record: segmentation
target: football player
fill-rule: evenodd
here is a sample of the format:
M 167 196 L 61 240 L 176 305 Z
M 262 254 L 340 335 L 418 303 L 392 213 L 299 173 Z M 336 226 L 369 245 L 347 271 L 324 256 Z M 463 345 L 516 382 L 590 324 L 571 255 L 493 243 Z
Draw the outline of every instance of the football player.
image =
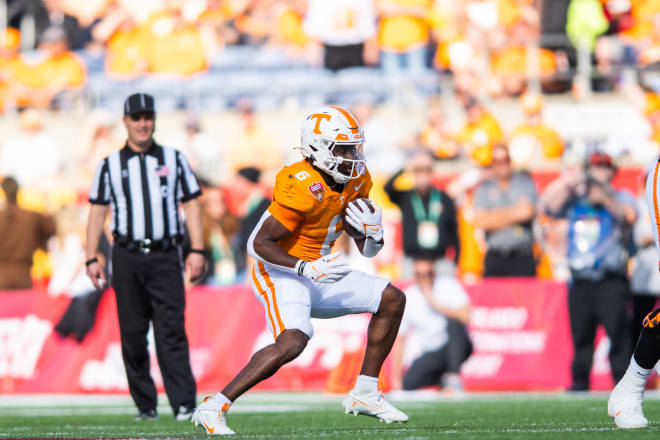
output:
M 380 208 L 371 202 L 360 200 L 368 197 L 372 184 L 363 155 L 364 136 L 354 116 L 342 107 L 325 106 L 309 114 L 301 124 L 301 152 L 305 159 L 284 168 L 277 174 L 272 202 L 248 240 L 248 253 L 257 260 L 250 276 L 254 293 L 264 308 L 266 322 L 275 342 L 256 352 L 247 364 L 221 392 L 204 400 L 194 412 L 192 421 L 203 426 L 208 434 L 234 434 L 226 425 L 225 414 L 236 399 L 258 383 L 274 374 L 280 367 L 294 359 L 302 352 L 313 334 L 310 318 L 329 318 L 358 313 L 372 313 L 363 365 L 354 387 L 343 401 L 345 413 L 364 414 L 388 422 L 406 422 L 408 417 L 385 400 L 378 387 L 378 375 L 396 337 L 405 306 L 405 295 L 386 279 L 353 270 L 340 260 L 338 253 L 329 252 L 344 228 L 342 218 L 360 233 L 355 240 L 360 252 L 367 257 L 374 257 L 383 246 L 383 231 Z
M 646 382 L 653 369 L 660 359 L 660 307 L 647 315 L 643 322 L 643 326 L 633 355 L 626 373 L 613 390 L 608 400 L 608 415 L 614 418 L 617 427 L 626 429 L 635 428 L 644 428 L 648 427 L 648 421 L 643 414 L 642 407 Z M 660 206 L 658 202 L 658 194 L 660 163 L 660 158 L 655 167 L 654 172 L 649 173 L 646 183 L 646 195 L 650 218 L 654 219 L 655 241 L 659 259 L 658 271 L 660 268 Z

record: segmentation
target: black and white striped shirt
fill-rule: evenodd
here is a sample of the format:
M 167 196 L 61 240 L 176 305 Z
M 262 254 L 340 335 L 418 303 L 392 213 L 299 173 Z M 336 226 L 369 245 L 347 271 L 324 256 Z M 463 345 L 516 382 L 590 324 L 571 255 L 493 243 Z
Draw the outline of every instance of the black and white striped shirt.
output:
M 96 169 L 89 197 L 90 203 L 104 205 L 111 204 L 111 230 L 132 240 L 173 238 L 183 235 L 183 226 L 179 212 L 179 204 L 201 196 L 201 188 L 184 155 L 175 149 L 160 146 L 155 143 L 144 153 L 136 153 L 127 145 L 102 160 Z

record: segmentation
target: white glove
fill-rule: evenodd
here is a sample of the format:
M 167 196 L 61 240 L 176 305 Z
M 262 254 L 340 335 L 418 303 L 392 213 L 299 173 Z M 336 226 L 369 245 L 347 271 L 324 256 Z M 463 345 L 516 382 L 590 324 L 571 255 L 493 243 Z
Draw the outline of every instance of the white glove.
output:
M 328 283 L 339 281 L 351 271 L 350 267 L 343 261 L 339 260 L 340 252 L 335 252 L 310 262 L 303 260 L 299 260 L 295 267 L 296 272 L 299 276 L 303 276 L 317 282 Z
M 345 218 L 348 223 L 356 229 L 364 234 L 366 238 L 370 238 L 377 242 L 381 242 L 383 238 L 382 215 L 382 210 L 379 206 L 372 202 L 372 203 L 376 212 L 372 213 L 367 203 L 360 199 L 358 199 L 349 203 L 346 209 L 347 214 Z M 353 205 L 358 205 L 362 210 L 355 206 Z

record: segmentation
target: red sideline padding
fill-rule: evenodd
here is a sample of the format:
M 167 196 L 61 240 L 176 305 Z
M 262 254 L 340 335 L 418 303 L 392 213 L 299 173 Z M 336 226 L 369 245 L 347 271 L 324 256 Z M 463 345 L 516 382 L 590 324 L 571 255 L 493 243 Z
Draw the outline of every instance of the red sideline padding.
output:
M 531 279 L 485 280 L 467 288 L 474 305 L 470 329 L 475 347 L 474 355 L 466 362 L 462 373 L 467 390 L 550 390 L 567 388 L 570 384 L 570 363 L 572 352 L 566 303 L 566 287 L 562 284 Z M 128 389 L 121 354 L 114 293 L 107 291 L 99 305 L 96 324 L 81 345 L 70 339 L 61 339 L 53 329 L 69 302 L 64 298 L 51 298 L 39 291 L 0 292 L 0 393 L 126 393 Z M 225 288 L 198 287 L 187 293 L 186 325 L 190 343 L 191 362 L 200 392 L 218 391 L 244 365 L 253 352 L 273 340 L 266 327 L 262 308 L 247 286 Z M 263 390 L 316 390 L 341 391 L 351 384 L 360 365 L 369 315 L 353 315 L 332 320 L 314 320 L 315 335 L 302 355 L 257 387 Z M 601 337 L 597 346 L 594 366 L 593 389 L 607 389 L 612 385 L 606 360 L 607 340 Z M 162 384 L 152 343 L 152 374 L 161 392 Z M 386 364 L 382 378 L 387 388 L 389 368 Z

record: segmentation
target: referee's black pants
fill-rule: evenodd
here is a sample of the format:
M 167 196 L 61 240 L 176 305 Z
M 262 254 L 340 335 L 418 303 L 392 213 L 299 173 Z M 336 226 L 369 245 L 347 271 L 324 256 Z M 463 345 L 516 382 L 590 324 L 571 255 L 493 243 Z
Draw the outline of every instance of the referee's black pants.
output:
M 626 372 L 632 351 L 627 311 L 630 295 L 628 281 L 623 276 L 613 275 L 606 275 L 604 279 L 596 281 L 588 280 L 574 280 L 569 287 L 568 300 L 570 324 L 574 350 L 574 355 L 572 367 L 573 390 L 580 391 L 589 389 L 589 381 L 594 351 L 594 343 L 597 326 L 602 323 L 610 341 L 609 360 L 614 383 L 618 382 Z
M 536 262 L 531 248 L 520 251 L 514 251 L 506 253 L 490 249 L 486 253 L 484 261 L 484 277 L 532 277 L 536 276 Z
M 181 405 L 191 408 L 195 407 L 196 385 L 190 366 L 188 342 L 184 326 L 185 296 L 181 264 L 178 249 L 174 248 L 161 252 L 153 252 L 149 254 L 133 253 L 120 246 L 114 246 L 112 254 L 113 273 L 112 282 L 116 295 L 123 358 L 126 370 L 130 392 L 135 404 L 141 412 L 157 408 L 157 394 L 155 385 L 150 373 L 150 362 L 147 347 L 147 335 L 150 321 L 153 322 L 156 351 L 165 389 L 175 415 Z

